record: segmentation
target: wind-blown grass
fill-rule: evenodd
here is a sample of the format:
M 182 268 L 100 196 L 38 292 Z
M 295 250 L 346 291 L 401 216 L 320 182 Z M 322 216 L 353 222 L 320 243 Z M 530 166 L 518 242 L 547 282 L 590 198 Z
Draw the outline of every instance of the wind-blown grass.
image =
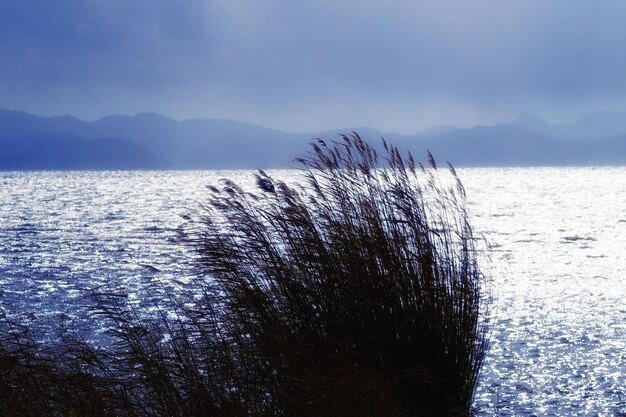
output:
M 396 148 L 385 145 L 383 157 L 353 133 L 330 147 L 318 140 L 303 163 L 302 184 L 290 186 L 260 171 L 257 177 L 258 191 L 252 195 L 226 179 L 220 189 L 213 187 L 209 202 L 196 218 L 186 240 L 199 254 L 195 266 L 207 279 L 196 288 L 205 298 L 193 307 L 181 303 L 164 311 L 160 320 L 143 321 L 119 293 L 98 294 L 95 314 L 110 323 L 111 346 L 99 349 L 74 336 L 48 351 L 32 341 L 26 330 L 8 326 L 0 336 L 0 396 L 7 400 L 0 404 L 0 416 L 20 415 L 205 416 L 470 416 L 471 404 L 486 346 L 486 308 L 489 302 L 478 264 L 478 251 L 465 208 L 464 192 L 455 172 L 442 181 L 431 156 L 429 169 L 417 166 L 410 155 L 404 160 Z
M 355 133 L 332 147 L 318 140 L 310 157 L 298 160 L 304 165 L 306 182 L 295 188 L 259 172 L 257 182 L 262 195 L 250 195 L 228 181 L 221 191 L 214 190 L 199 240 L 202 267 L 217 281 L 222 295 L 220 305 L 228 336 L 235 342 L 235 352 L 254 357 L 253 378 L 277 415 L 301 416 L 310 415 L 430 415 L 435 416 L 468 415 L 486 345 L 484 311 L 486 299 L 473 234 L 464 205 L 464 191 L 453 169 L 453 188 L 442 186 L 431 156 L 429 169 L 417 168 L 410 154 L 405 161 L 396 148 L 385 145 L 386 154 L 383 159 Z

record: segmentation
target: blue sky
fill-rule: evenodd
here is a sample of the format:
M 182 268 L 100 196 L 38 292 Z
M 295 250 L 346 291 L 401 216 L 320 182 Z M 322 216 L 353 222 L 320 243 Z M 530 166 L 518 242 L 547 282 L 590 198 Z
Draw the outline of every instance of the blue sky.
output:
M 333 0 L 1 0 L 0 11 L 0 107 L 19 109 L 45 115 L 72 114 L 89 121 L 111 113 L 133 114 L 153 110 L 176 118 L 217 117 L 253 122 L 285 130 L 311 132 L 333 128 L 369 126 L 408 134 L 432 125 L 449 123 L 463 126 L 511 119 L 524 112 L 535 112 L 555 121 L 569 121 L 592 110 L 626 110 L 626 2 L 604 0 L 449 0 L 433 1 L 397 0 L 379 1 Z

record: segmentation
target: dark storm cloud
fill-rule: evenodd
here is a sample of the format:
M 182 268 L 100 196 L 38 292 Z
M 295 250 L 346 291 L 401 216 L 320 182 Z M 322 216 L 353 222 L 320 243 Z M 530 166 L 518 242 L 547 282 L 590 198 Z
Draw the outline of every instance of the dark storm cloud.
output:
M 559 115 L 593 106 L 626 106 L 622 97 L 626 91 L 626 4 L 616 1 L 538 1 L 516 0 L 363 2 L 359 1 L 213 0 L 172 1 L 168 0 L 8 0 L 0 3 L 0 87 L 4 92 L 0 105 L 52 114 L 66 112 L 87 116 L 116 112 L 160 111 L 181 117 L 205 115 L 245 119 L 291 129 L 311 129 L 354 124 L 375 124 L 381 128 L 408 130 L 431 122 L 485 120 L 521 111 L 536 110 Z
M 145 1 L 65 0 L 61 2 L 42 0 L 7 1 L 0 5 L 0 38 L 3 63 L 6 64 L 3 74 L 23 78 L 30 83 L 67 83 L 70 88 L 73 84 L 109 82 L 116 80 L 122 83 L 157 78 L 167 82 L 166 72 L 172 65 L 166 61 L 164 54 L 178 45 L 196 41 L 202 36 L 193 32 L 193 26 L 187 23 L 195 19 L 190 8 L 175 6 L 179 2 L 157 1 Z

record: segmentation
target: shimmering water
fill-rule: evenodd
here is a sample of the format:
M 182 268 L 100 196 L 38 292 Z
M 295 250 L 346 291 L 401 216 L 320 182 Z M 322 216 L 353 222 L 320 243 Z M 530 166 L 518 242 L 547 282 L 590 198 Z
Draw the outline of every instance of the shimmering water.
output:
M 590 416 L 612 416 L 626 389 L 626 168 L 493 168 L 458 170 L 467 190 L 474 225 L 493 246 L 486 272 L 491 276 L 494 296 L 491 343 L 475 405 L 485 415 Z M 135 299 L 147 306 L 167 292 L 183 288 L 193 275 L 187 264 L 191 252 L 176 237 L 185 220 L 182 216 L 198 207 L 206 194 L 205 187 L 223 177 L 252 184 L 251 172 L 196 171 L 192 172 L 76 172 L 0 173 L 0 306 L 8 315 L 39 324 L 69 322 L 81 323 L 88 300 L 85 292 L 103 285 L 123 287 Z M 285 170 L 277 175 L 290 176 Z

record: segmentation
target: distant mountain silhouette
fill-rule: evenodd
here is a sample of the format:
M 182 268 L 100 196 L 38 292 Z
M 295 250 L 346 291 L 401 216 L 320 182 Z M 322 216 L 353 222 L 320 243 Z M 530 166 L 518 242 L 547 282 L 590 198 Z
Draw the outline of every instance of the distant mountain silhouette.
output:
M 46 133 L 69 133 L 78 134 L 87 123 L 70 116 L 48 117 L 35 116 L 26 112 L 0 109 L 0 140 L 10 137 L 16 138 L 31 135 Z
M 317 137 L 329 140 L 338 139 L 337 134 L 355 130 L 371 143 L 379 144 L 381 136 L 403 149 L 411 150 L 417 159 L 430 150 L 439 161 L 448 160 L 456 166 L 596 165 L 606 164 L 617 165 L 626 164 L 626 114 L 607 112 L 593 113 L 570 125 L 549 123 L 538 116 L 527 114 L 510 123 L 469 128 L 456 128 L 452 126 L 440 126 L 427 129 L 412 135 L 385 133 L 369 128 L 349 129 L 321 132 L 316 134 L 288 133 L 251 124 L 219 119 L 194 119 L 177 121 L 155 113 L 147 113 L 134 116 L 112 115 L 93 122 L 85 122 L 71 116 L 42 117 L 19 111 L 0 110 L 0 170 L 77 169 L 200 169 L 269 168 L 293 166 L 292 159 L 308 151 L 307 143 Z
M 291 134 L 250 124 L 218 119 L 194 119 L 182 121 L 176 121 L 154 113 L 131 116 L 109 116 L 90 124 L 84 134 L 88 137 L 114 136 L 127 138 L 166 158 L 177 168 L 246 168 L 259 165 L 263 168 L 277 166 L 286 166 L 303 148 L 309 138 L 308 135 Z
M 137 144 L 125 139 L 113 138 L 105 138 L 89 140 L 65 135 L 57 134 L 53 135 L 37 135 L 25 137 L 21 140 L 11 144 L 12 153 L 0 153 L 0 168 L 7 170 L 96 170 L 122 169 L 126 170 L 143 169 L 162 169 L 169 168 L 170 164 L 164 159 L 156 155 Z
M 511 166 L 542 165 L 558 163 L 559 153 L 568 145 L 560 141 L 524 127 L 511 124 L 502 124 L 494 126 L 481 126 L 465 129 L 457 129 L 433 136 L 419 138 L 411 147 L 419 152 L 416 156 L 429 150 L 438 159 L 444 159 L 456 166 Z
M 129 150 L 120 149 L 118 153 L 125 166 L 159 166 L 166 165 L 172 168 L 251 168 L 287 167 L 296 156 L 306 149 L 306 144 L 312 139 L 311 135 L 287 133 L 250 124 L 218 119 L 195 119 L 178 121 L 153 113 L 149 113 L 132 116 L 112 115 L 93 122 L 84 122 L 70 116 L 58 117 L 41 117 L 18 111 L 0 110 L 0 169 L 6 170 L 25 165 L 38 169 L 34 161 L 44 161 L 35 157 L 33 153 L 38 151 L 50 153 L 48 161 L 59 156 L 58 169 L 63 169 L 62 159 L 57 152 L 52 152 L 54 145 L 68 147 L 69 143 L 58 144 L 58 138 L 73 138 L 72 147 L 76 148 L 81 140 L 90 140 L 115 137 L 120 138 L 139 146 L 124 159 L 121 155 Z M 21 164 L 14 158 L 22 158 L 32 162 Z M 111 168 L 120 166 L 112 157 Z M 42 147 L 44 142 L 57 140 L 46 147 Z M 101 169 L 104 161 L 100 161 L 94 169 Z M 46 163 L 41 169 L 46 169 L 51 164 Z M 135 162 L 128 158 L 132 157 L 138 158 Z M 148 159 L 156 163 L 147 164 Z
M 626 133 L 626 114 L 606 111 L 597 111 L 586 116 L 571 124 L 553 124 L 549 123 L 540 117 L 532 114 L 524 114 L 514 121 L 514 123 L 531 129 L 549 136 L 566 139 L 590 140 L 606 138 Z

